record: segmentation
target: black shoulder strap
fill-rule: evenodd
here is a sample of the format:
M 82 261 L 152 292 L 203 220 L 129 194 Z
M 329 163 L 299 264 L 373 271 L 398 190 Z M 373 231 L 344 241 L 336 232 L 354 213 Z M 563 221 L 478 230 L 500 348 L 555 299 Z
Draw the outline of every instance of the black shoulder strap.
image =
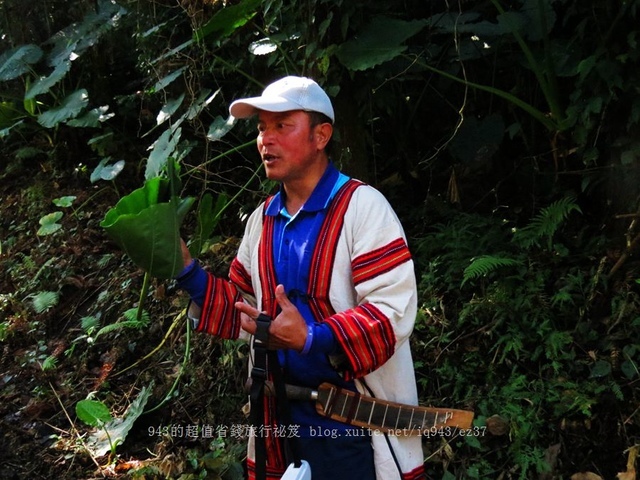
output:
M 264 424 L 264 405 L 265 383 L 270 373 L 276 392 L 276 400 L 278 423 L 287 429 L 282 437 L 286 464 L 294 463 L 297 468 L 301 465 L 301 459 L 295 439 L 289 435 L 291 423 L 289 404 L 286 394 L 284 379 L 278 361 L 277 351 L 268 349 L 270 317 L 261 313 L 256 320 L 257 328 L 254 337 L 254 361 L 251 373 L 252 385 L 250 391 L 250 403 L 251 407 L 250 416 L 252 425 L 255 430 L 255 458 L 256 480 L 266 480 L 266 471 L 267 457 L 265 435 L 259 430 Z

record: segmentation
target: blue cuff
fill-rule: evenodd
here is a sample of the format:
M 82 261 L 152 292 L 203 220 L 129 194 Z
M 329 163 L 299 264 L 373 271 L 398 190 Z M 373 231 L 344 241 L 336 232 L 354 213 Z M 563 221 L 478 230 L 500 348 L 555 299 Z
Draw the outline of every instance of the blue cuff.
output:
M 183 269 L 176 279 L 178 287 L 188 292 L 193 302 L 201 308 L 204 301 L 208 279 L 208 274 L 203 269 L 197 260 L 194 259 L 188 266 Z
M 311 348 L 313 342 L 314 328 L 313 324 L 308 324 L 307 327 L 307 335 L 304 346 L 301 352 L 302 355 L 307 355 L 309 352 Z
M 338 343 L 333 333 L 327 324 L 315 323 L 313 324 L 308 324 L 308 332 L 306 341 L 301 354 L 305 355 L 311 353 L 317 354 L 318 353 L 331 354 L 335 352 L 338 347 Z

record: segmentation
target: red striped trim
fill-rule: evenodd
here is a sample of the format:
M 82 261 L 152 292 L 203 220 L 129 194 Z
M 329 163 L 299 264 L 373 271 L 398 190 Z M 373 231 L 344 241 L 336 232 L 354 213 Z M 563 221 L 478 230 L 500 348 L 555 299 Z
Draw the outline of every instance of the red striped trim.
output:
M 275 299 L 275 290 L 277 285 L 277 281 L 273 253 L 273 234 L 275 222 L 275 217 L 266 215 L 266 210 L 270 199 L 265 202 L 263 213 L 263 227 L 262 229 L 258 255 L 259 261 L 259 275 L 261 286 L 262 296 L 261 309 L 272 317 L 275 317 L 277 306 Z
M 344 184 L 336 194 L 333 200 L 321 227 L 312 257 L 308 294 L 311 299 L 310 306 L 316 319 L 321 320 L 335 313 L 329 302 L 329 292 L 338 240 L 344 224 L 344 217 L 352 196 L 356 189 L 364 184 L 359 181 L 351 179 Z
M 325 320 L 336 336 L 336 337 L 348 359 L 352 376 L 358 378 L 370 373 L 384 363 L 393 355 L 395 348 L 395 336 L 391 322 L 378 308 L 371 304 L 364 304 L 349 310 L 336 314 Z
M 278 478 L 283 474 L 287 467 L 285 460 L 283 440 L 282 436 L 278 434 L 278 427 L 276 419 L 277 406 L 275 402 L 275 397 L 265 396 L 263 398 L 264 411 L 263 424 L 270 427 L 268 428 L 258 429 L 252 434 L 258 437 L 264 438 L 267 456 L 267 466 L 266 464 L 267 479 Z M 247 464 L 249 472 L 249 478 L 255 478 L 255 461 L 247 458 Z M 269 374 L 269 379 L 273 382 L 273 376 Z M 254 439 L 258 442 L 258 438 Z
M 385 273 L 410 260 L 411 256 L 407 244 L 403 238 L 399 238 L 394 241 L 382 247 L 362 255 L 353 260 L 352 264 L 352 268 L 354 284 L 357 285 Z
M 229 277 L 232 282 L 241 290 L 247 294 L 254 296 L 254 292 L 251 277 L 247 270 L 237 257 L 232 261 L 230 268 Z
M 403 473 L 402 479 L 405 480 L 425 480 L 426 478 L 426 474 L 424 465 L 420 465 L 420 466 L 410 472 L 406 473 Z
M 242 300 L 240 293 L 236 287 L 231 283 L 223 279 L 215 277 L 210 274 L 205 293 L 200 321 L 196 330 L 199 332 L 204 332 L 221 337 L 221 338 L 232 339 L 238 338 L 241 326 L 240 317 L 234 306 L 235 303 Z

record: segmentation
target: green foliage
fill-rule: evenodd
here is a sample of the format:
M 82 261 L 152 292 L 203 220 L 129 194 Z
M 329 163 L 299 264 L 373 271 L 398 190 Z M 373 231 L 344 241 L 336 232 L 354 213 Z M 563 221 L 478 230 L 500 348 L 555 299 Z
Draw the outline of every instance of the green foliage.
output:
M 232 34 L 239 28 L 243 26 L 257 14 L 257 10 L 261 3 L 261 0 L 245 0 L 236 5 L 230 5 L 229 7 L 221 9 L 217 12 L 200 28 L 194 32 L 194 39 L 200 41 L 213 35 L 217 38 L 226 37 Z
M 587 236 L 571 233 L 576 222 L 568 223 L 571 211 L 583 212 L 574 197 L 567 196 L 544 207 L 520 230 L 512 229 L 500 216 L 491 222 L 487 217 L 457 214 L 446 223 L 432 225 L 431 233 L 417 242 L 418 263 L 425 265 L 419 289 L 423 296 L 423 320 L 417 324 L 414 342 L 421 385 L 429 399 L 440 398 L 475 406 L 476 416 L 481 419 L 497 415 L 509 424 L 509 437 L 479 438 L 476 444 L 459 443 L 457 448 L 464 448 L 466 460 L 459 470 L 474 478 L 491 478 L 496 464 L 511 464 L 518 471 L 517 478 L 534 478 L 556 466 L 547 463 L 546 449 L 565 435 L 556 427 L 577 422 L 596 422 L 606 429 L 607 411 L 629 411 L 629 399 L 637 397 L 628 380 L 637 377 L 636 346 L 639 338 L 632 326 L 640 311 L 637 293 L 613 293 L 612 315 L 621 321 L 602 326 L 587 314 L 595 309 L 593 291 L 607 289 L 594 266 L 584 262 L 575 263 L 576 255 L 596 255 L 597 242 Z M 580 443 L 588 443 L 590 434 L 582 430 Z M 474 260 L 465 267 L 464 258 Z M 506 218 L 512 212 L 502 212 Z
M 183 269 L 179 227 L 194 201 L 193 198 L 178 199 L 174 195 L 166 201 L 165 199 L 169 194 L 169 181 L 158 176 L 146 181 L 143 187 L 122 198 L 115 207 L 108 211 L 101 225 L 105 229 L 112 240 L 127 253 L 134 263 L 155 277 L 166 278 L 174 278 Z
M 100 427 L 113 419 L 108 408 L 103 402 L 95 400 L 81 400 L 76 405 L 76 413 L 79 419 L 90 426 L 96 427 Z
M 351 70 L 357 71 L 369 69 L 396 58 L 409 47 L 404 43 L 407 39 L 415 35 L 427 25 L 427 21 L 423 20 L 407 21 L 381 16 L 373 18 L 369 24 L 365 25 L 358 36 L 342 44 L 336 51 L 336 56 L 344 66 Z
M 93 338 L 94 342 L 99 336 L 126 329 L 137 329 L 139 330 L 148 327 L 150 320 L 149 314 L 145 311 L 139 319 L 138 316 L 138 308 L 132 308 L 123 313 L 125 320 L 110 324 L 103 327 L 98 330 Z M 91 322 L 84 320 L 88 323 L 83 323 L 83 329 L 86 325 L 86 330 L 95 329 L 97 325 L 96 325 L 94 320 L 90 321 Z
M 219 195 L 214 206 L 213 201 L 213 197 L 207 192 L 199 202 L 197 214 L 198 221 L 194 238 L 189 248 L 191 255 L 195 258 L 201 254 L 208 238 L 212 235 L 219 222 L 222 213 L 229 204 L 229 199 L 224 195 Z
M 113 418 L 108 407 L 101 401 L 87 399 L 79 401 L 76 405 L 76 413 L 83 422 L 98 429 L 87 438 L 85 445 L 92 455 L 100 457 L 111 451 L 111 458 L 115 455 L 116 447 L 124 442 L 134 423 L 142 414 L 153 389 L 153 383 L 147 387 L 143 387 L 121 417 Z
M 40 226 L 37 232 L 37 235 L 45 236 L 50 235 L 59 231 L 63 226 L 57 222 L 64 216 L 63 212 L 57 211 L 46 215 L 40 218 L 39 222 Z
M 516 231 L 513 238 L 514 242 L 526 249 L 534 245 L 539 246 L 539 242 L 545 239 L 547 240 L 547 248 L 550 249 L 553 237 L 561 223 L 567 218 L 572 211 L 582 212 L 575 202 L 575 197 L 565 197 L 542 209 L 540 213 L 533 218 L 529 224 L 525 227 Z
M 631 421 L 616 430 L 620 418 L 632 419 L 639 396 L 633 387 L 640 376 L 640 313 L 635 250 L 640 124 L 638 22 L 637 2 L 523 0 L 472 4 L 404 2 L 242 0 L 238 2 L 183 2 L 127 2 L 128 11 L 112 1 L 78 2 L 62 14 L 52 7 L 71 4 L 55 1 L 38 12 L 47 28 L 34 28 L 13 17 L 8 3 L 3 10 L 4 53 L 0 57 L 0 140 L 6 153 L 0 174 L 6 187 L 19 178 L 43 176 L 46 180 L 20 195 L 21 214 L 4 218 L 0 255 L 5 273 L 2 289 L 14 288 L 11 301 L 1 307 L 0 340 L 34 341 L 18 358 L 23 365 L 55 366 L 45 336 L 63 326 L 82 330 L 72 342 L 83 361 L 111 345 L 134 355 L 145 347 L 150 316 L 159 320 L 182 299 L 163 297 L 161 282 L 148 313 L 131 309 L 117 322 L 136 282 L 126 264 L 113 267 L 119 256 L 99 251 L 88 270 L 71 270 L 79 248 L 66 245 L 105 213 L 94 199 L 81 198 L 88 221 L 60 229 L 61 211 L 43 217 L 53 189 L 62 209 L 69 204 L 57 191 L 63 174 L 86 193 L 100 180 L 113 182 L 108 190 L 132 192 L 145 181 L 164 176 L 176 160 L 182 182 L 172 196 L 202 196 L 196 216 L 184 216 L 183 233 L 191 236 L 191 252 L 212 260 L 208 248 L 217 234 L 240 236 L 242 219 L 274 185 L 257 180 L 253 124 L 228 117 L 227 106 L 232 99 L 258 93 L 266 83 L 287 73 L 316 77 L 332 97 L 336 110 L 334 162 L 385 191 L 401 215 L 412 243 L 420 285 L 421 309 L 414 340 L 420 386 L 426 401 L 474 407 L 480 421 L 496 414 L 507 420 L 509 435 L 451 441 L 456 456 L 427 465 L 433 478 L 536 478 L 549 470 L 544 458 L 550 444 L 576 445 L 563 451 L 551 475 L 569 478 L 568 466 L 586 464 L 581 452 L 591 452 L 590 463 L 611 466 L 638 434 Z M 234 411 L 238 381 L 228 372 L 245 360 L 239 345 L 214 345 L 218 376 L 192 371 Z M 19 300 L 70 287 L 75 281 L 88 296 L 72 307 L 44 295 L 34 308 L 44 313 L 60 309 L 64 319 L 53 327 L 21 308 Z M 189 458 L 191 471 L 220 474 L 233 457 L 216 449 L 195 449 Z M 21 231 L 33 232 L 37 219 L 44 219 L 36 250 L 21 246 Z M 112 246 L 89 236 L 83 255 Z M 594 427 L 571 433 L 565 425 L 588 423 Z M 64 245 L 64 258 L 41 257 Z M 102 270 L 113 271 L 112 281 L 95 279 Z M 171 273 L 180 267 L 173 242 Z M 140 298 L 150 298 L 147 281 Z M 186 392 L 171 389 L 182 401 Z M 16 218 L 30 218 L 27 228 Z M 619 259 L 617 274 L 608 273 Z M 106 341 L 105 333 L 121 333 Z
M 54 356 L 47 356 L 42 363 L 42 370 L 45 371 L 50 370 L 54 370 L 57 366 L 58 359 Z
M 34 309 L 37 313 L 41 313 L 45 312 L 49 310 L 58 304 L 60 297 L 59 292 L 51 291 L 44 291 L 40 292 L 32 297 L 32 304 Z
M 463 279 L 461 286 L 465 284 L 468 280 L 486 276 L 490 273 L 495 271 L 503 267 L 521 266 L 523 262 L 512 258 L 507 258 L 492 256 L 483 256 L 472 259 L 471 264 L 463 271 Z

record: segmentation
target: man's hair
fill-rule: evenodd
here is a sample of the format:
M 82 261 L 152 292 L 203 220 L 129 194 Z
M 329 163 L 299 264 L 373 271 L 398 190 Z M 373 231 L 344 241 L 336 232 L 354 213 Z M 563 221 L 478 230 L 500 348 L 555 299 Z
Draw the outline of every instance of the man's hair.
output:
M 326 115 L 322 113 L 314 111 L 310 111 L 306 112 L 309 116 L 310 126 L 310 130 L 321 124 L 326 123 L 333 124 L 332 120 Z M 333 141 L 333 136 L 329 140 L 329 141 L 325 147 L 325 151 L 329 156 L 331 153 Z
M 333 124 L 332 120 L 326 115 L 322 113 L 314 111 L 309 111 L 307 112 L 310 118 L 310 124 L 311 128 L 315 128 L 314 127 L 323 123 L 328 123 Z

